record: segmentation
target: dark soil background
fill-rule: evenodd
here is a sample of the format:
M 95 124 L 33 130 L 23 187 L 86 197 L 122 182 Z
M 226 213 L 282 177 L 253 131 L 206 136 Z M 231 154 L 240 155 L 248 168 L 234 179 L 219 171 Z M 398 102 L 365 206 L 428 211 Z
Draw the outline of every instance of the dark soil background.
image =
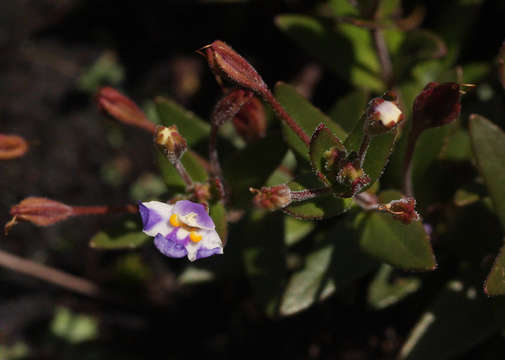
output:
M 24 158 L 0 163 L 0 223 L 8 222 L 8 208 L 28 196 L 43 196 L 74 205 L 110 204 L 117 205 L 129 203 L 129 186 L 143 173 L 156 172 L 150 136 L 140 130 L 118 126 L 100 113 L 91 94 L 78 89 L 78 78 L 106 51 L 112 51 L 125 70 L 125 79 L 119 88 L 140 103 L 159 94 L 169 95 L 205 119 L 219 95 L 219 90 L 204 61 L 194 50 L 217 39 L 225 40 L 253 63 L 270 86 L 278 80 L 291 81 L 298 78 L 302 69 L 313 61 L 275 28 L 272 18 L 279 13 L 310 11 L 316 1 L 264 1 L 227 4 L 198 1 L 143 1 L 16 0 L 0 2 L 0 133 L 17 133 L 30 141 L 31 149 Z M 107 358 L 140 359 L 153 357 L 186 358 L 201 356 L 232 358 L 280 357 L 294 359 L 317 358 L 362 359 L 393 358 L 419 314 L 423 304 L 400 305 L 391 310 L 379 312 L 366 311 L 364 305 L 351 302 L 365 296 L 339 296 L 289 319 L 268 320 L 255 305 L 246 282 L 222 280 L 218 283 L 190 290 L 177 288 L 174 281 L 174 271 L 179 265 L 161 257 L 151 245 L 140 250 L 142 258 L 154 269 L 149 281 L 131 286 L 116 280 L 110 270 L 123 254 L 98 252 L 88 247 L 89 238 L 114 218 L 77 218 L 49 228 L 38 228 L 28 224 L 17 225 L 8 237 L 0 236 L 0 247 L 11 252 L 92 280 L 124 296 L 125 302 L 93 300 L 0 268 L 0 345 L 22 341 L 30 345 L 30 358 L 64 359 L 96 359 Z M 64 305 L 78 312 L 91 313 L 100 320 L 100 336 L 96 341 L 78 345 L 67 344 L 49 334 L 48 325 L 57 305 Z M 494 57 L 504 36 L 492 29 L 503 24 L 503 16 L 493 10 L 497 5 L 491 1 L 483 8 L 473 33 L 468 38 L 472 50 L 463 50 L 464 61 L 488 60 Z M 347 88 L 324 70 L 313 97 L 314 103 L 326 110 Z M 438 17 L 438 1 L 429 1 L 425 27 Z M 120 181 L 107 181 L 106 172 L 111 165 L 120 175 Z M 119 146 L 109 138 L 118 131 L 122 140 Z M 404 314 L 405 309 L 419 308 L 417 314 Z M 184 85 L 188 78 L 195 84 L 188 90 Z

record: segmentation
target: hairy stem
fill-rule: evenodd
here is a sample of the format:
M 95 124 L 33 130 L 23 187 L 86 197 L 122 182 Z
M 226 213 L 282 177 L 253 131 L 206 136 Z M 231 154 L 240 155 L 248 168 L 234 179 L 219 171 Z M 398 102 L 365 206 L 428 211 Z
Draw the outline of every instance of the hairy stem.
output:
M 211 173 L 218 178 L 222 179 L 222 171 L 219 160 L 217 148 L 217 135 L 219 126 L 215 122 L 211 122 L 211 129 L 209 141 L 209 153 L 210 165 Z
M 104 214 L 127 213 L 138 213 L 138 206 L 131 204 L 127 205 L 118 207 L 104 206 L 72 206 L 72 211 L 73 215 L 100 215 Z
M 308 147 L 310 144 L 310 139 L 309 137 L 298 124 L 285 110 L 282 106 L 275 98 L 271 92 L 267 90 L 261 94 L 266 102 L 270 104 L 270 105 L 276 113 L 295 133 Z
M 331 188 L 327 187 L 323 187 L 321 188 L 309 189 L 297 191 L 291 191 L 291 200 L 297 202 L 312 199 L 331 192 Z
M 181 159 L 169 159 L 169 160 L 173 165 L 176 170 L 186 185 L 186 190 L 188 191 L 194 187 L 194 185 L 193 181 L 191 177 L 180 160 Z
M 364 162 L 366 154 L 370 144 L 371 138 L 368 134 L 365 134 L 362 141 L 360 148 L 358 153 L 357 164 L 359 167 L 359 169 L 362 169 Z

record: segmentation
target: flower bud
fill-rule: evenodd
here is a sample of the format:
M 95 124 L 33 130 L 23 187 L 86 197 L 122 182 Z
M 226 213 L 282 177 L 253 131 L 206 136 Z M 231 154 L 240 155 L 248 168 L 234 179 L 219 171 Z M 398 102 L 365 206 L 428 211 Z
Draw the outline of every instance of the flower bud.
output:
M 238 134 L 248 143 L 258 140 L 264 137 L 266 133 L 266 116 L 263 104 L 257 97 L 253 97 L 245 104 L 237 115 L 233 119 L 233 125 Z
M 344 197 L 351 197 L 358 193 L 362 188 L 370 183 L 370 179 L 363 169 L 357 168 L 351 161 L 342 167 L 339 172 L 337 176 L 337 182 L 349 188 L 349 190 L 345 193 L 341 195 Z
M 417 132 L 423 131 L 428 128 L 442 126 L 448 124 L 453 121 L 459 116 L 461 108 L 460 99 L 460 85 L 452 82 L 439 84 L 435 82 L 430 82 L 416 98 L 413 105 L 413 126 Z
M 380 135 L 388 132 L 399 124 L 403 120 L 403 116 L 402 112 L 395 101 L 385 100 L 391 97 L 389 93 L 381 98 L 375 98 L 370 101 L 365 112 L 364 132 L 371 136 Z
M 212 116 L 212 121 L 215 125 L 220 126 L 227 121 L 233 119 L 239 112 L 242 108 L 252 97 L 253 93 L 249 91 L 241 89 L 237 89 L 232 91 L 223 97 L 216 105 L 213 111 Z
M 249 189 L 251 193 L 256 193 L 253 199 L 254 206 L 272 211 L 283 208 L 289 205 L 292 201 L 291 190 L 285 183 L 284 184 L 271 187 L 262 187 L 260 190 L 251 188 Z
M 15 135 L 8 135 L 0 134 L 0 160 L 7 160 L 17 158 L 23 156 L 28 150 L 28 143 L 21 136 Z
M 56 201 L 45 198 L 33 197 L 28 197 L 10 209 L 10 214 L 14 217 L 5 226 L 5 232 L 7 233 L 10 228 L 16 224 L 19 220 L 31 222 L 36 225 L 41 226 L 48 226 L 66 219 L 74 214 L 72 207 Z
M 173 125 L 169 127 L 161 126 L 157 126 L 155 132 L 154 141 L 170 159 L 179 160 L 187 149 L 187 144 L 185 139 L 179 133 L 176 125 Z
M 148 120 L 143 111 L 130 99 L 111 87 L 104 87 L 98 93 L 97 98 L 100 108 L 115 119 L 126 124 L 142 128 L 150 132 L 154 132 L 156 125 Z
M 267 90 L 267 87 L 260 75 L 257 72 L 244 58 L 237 53 L 229 46 L 220 40 L 216 40 L 211 44 L 204 47 L 199 50 L 207 59 L 209 66 L 218 78 L 226 79 L 239 86 L 261 94 Z M 205 53 L 201 52 L 205 49 Z
M 379 205 L 379 210 L 387 212 L 393 216 L 397 220 L 398 220 L 407 225 L 415 221 L 421 220 L 419 214 L 415 211 L 415 207 L 416 203 L 415 199 L 411 197 L 407 197 L 399 200 L 394 200 L 387 204 L 383 205 Z

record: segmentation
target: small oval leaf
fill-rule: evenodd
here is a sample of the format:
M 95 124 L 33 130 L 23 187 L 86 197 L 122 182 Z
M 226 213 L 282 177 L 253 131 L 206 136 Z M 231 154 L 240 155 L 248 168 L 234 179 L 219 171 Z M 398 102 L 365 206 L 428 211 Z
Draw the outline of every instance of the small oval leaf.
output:
M 360 241 L 361 246 L 364 251 L 370 255 L 388 264 L 405 269 L 413 270 L 426 271 L 434 270 L 437 266 L 434 254 L 431 245 L 429 236 L 426 232 L 421 222 L 417 221 L 410 224 L 406 225 L 396 220 L 387 214 L 373 212 L 366 218 Z M 381 193 L 380 198 L 381 202 L 386 202 L 395 199 L 401 198 L 401 194 L 393 191 L 390 191 Z
M 489 274 L 484 287 L 485 292 L 490 296 L 505 295 L 505 244 L 501 249 Z
M 293 119 L 297 122 L 305 133 L 310 137 L 318 125 L 322 123 L 326 125 L 337 137 L 344 137 L 345 133 L 339 125 L 334 122 L 327 116 L 298 93 L 294 87 L 286 83 L 278 82 L 275 87 L 275 96 L 279 102 Z M 283 122 L 282 125 L 284 138 L 288 145 L 299 155 L 304 159 L 309 160 L 309 156 L 308 149 L 304 142 Z
M 470 133 L 473 152 L 476 158 L 478 168 L 484 179 L 495 208 L 495 212 L 505 228 L 505 133 L 497 126 L 485 118 L 479 115 L 474 114 L 470 116 Z
M 156 109 L 161 123 L 166 126 L 176 125 L 181 135 L 186 139 L 188 146 L 192 146 L 207 137 L 210 132 L 210 125 L 193 113 L 185 109 L 173 101 L 162 97 L 158 97 L 155 99 Z
M 99 249 L 110 250 L 129 248 L 135 248 L 144 244 L 149 240 L 149 236 L 143 233 L 139 216 L 131 216 L 126 219 L 122 219 L 117 223 L 111 226 L 109 229 L 100 231 L 92 237 L 89 243 L 90 247 Z

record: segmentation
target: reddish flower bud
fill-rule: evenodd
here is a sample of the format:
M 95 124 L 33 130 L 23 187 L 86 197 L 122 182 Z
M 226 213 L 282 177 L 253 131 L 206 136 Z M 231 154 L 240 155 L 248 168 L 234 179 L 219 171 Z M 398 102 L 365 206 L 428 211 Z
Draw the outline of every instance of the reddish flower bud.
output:
M 460 85 L 452 82 L 439 84 L 435 82 L 430 82 L 416 98 L 413 105 L 413 127 L 416 132 L 420 132 L 432 127 L 437 127 L 448 124 L 453 121 L 459 116 L 461 108 L 460 99 Z
M 216 105 L 213 111 L 212 116 L 212 121 L 215 125 L 220 126 L 227 121 L 235 117 L 246 103 L 250 100 L 254 93 L 246 90 L 239 89 L 230 92 L 221 99 Z
M 23 156 L 28 150 L 28 143 L 21 137 L 17 135 L 8 135 L 0 134 L 0 160 L 7 160 L 17 158 Z
M 111 87 L 104 87 L 98 93 L 97 98 L 100 108 L 115 119 L 126 124 L 142 128 L 152 133 L 155 129 L 156 125 L 148 120 L 143 111 L 130 99 Z
M 397 99 L 390 93 L 386 93 L 384 97 L 380 98 L 375 98 L 370 101 L 367 107 L 365 115 L 364 132 L 369 135 L 372 136 L 383 134 L 388 132 L 399 124 L 403 120 L 403 116 L 402 112 L 395 101 L 385 100 L 388 99 Z
M 260 208 L 266 209 L 271 211 L 283 208 L 289 205 L 292 201 L 291 190 L 286 184 L 269 187 L 262 187 L 260 190 L 251 188 L 249 189 L 252 193 L 256 193 L 253 199 L 254 205 Z
M 267 91 L 267 87 L 260 75 L 257 72 L 244 58 L 237 53 L 229 46 L 220 40 L 216 40 L 211 44 L 204 47 L 199 50 L 207 59 L 209 66 L 218 78 L 226 79 L 239 86 L 253 91 L 262 94 Z
M 66 219 L 74 214 L 73 208 L 65 204 L 45 198 L 33 197 L 28 197 L 10 209 L 10 214 L 14 217 L 5 226 L 5 232 L 6 232 L 19 221 L 27 221 L 39 226 L 48 226 Z
M 399 200 L 394 200 L 387 204 L 383 205 L 379 205 L 378 209 L 389 213 L 396 219 L 407 225 L 415 221 L 421 220 L 419 214 L 415 211 L 415 207 L 416 203 L 415 199 L 411 197 L 407 197 Z
M 187 144 L 185 139 L 179 133 L 176 125 L 173 125 L 169 127 L 161 126 L 157 126 L 155 132 L 154 141 L 170 159 L 177 160 L 181 158 L 184 153 L 187 149 Z
M 263 104 L 257 97 L 253 97 L 245 104 L 237 115 L 233 118 L 233 124 L 238 134 L 247 142 L 252 142 L 264 137 L 266 133 L 266 116 Z

